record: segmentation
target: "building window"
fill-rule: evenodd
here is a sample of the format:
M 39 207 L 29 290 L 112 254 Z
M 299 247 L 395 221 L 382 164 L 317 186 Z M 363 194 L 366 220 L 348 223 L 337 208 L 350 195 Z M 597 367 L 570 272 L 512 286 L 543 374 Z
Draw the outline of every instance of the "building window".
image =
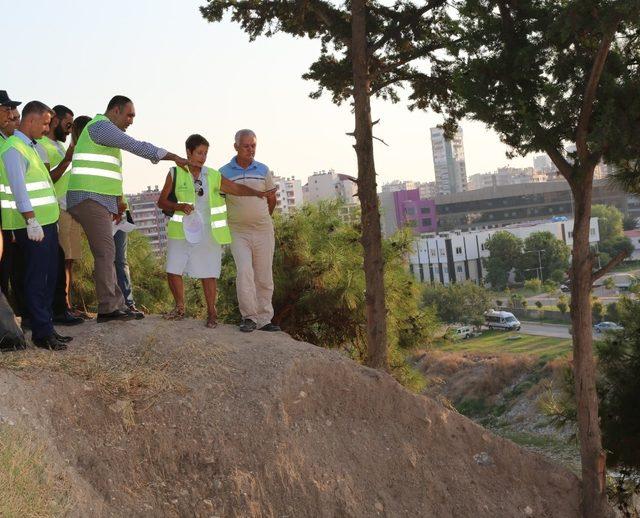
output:
M 415 215 L 415 208 L 413 207 L 408 207 L 406 208 L 405 209 L 405 214 L 408 215 Z
M 421 209 L 420 209 L 422 214 L 430 214 L 430 207 L 421 207 Z
M 569 231 L 568 233 L 568 237 L 570 240 L 573 236 L 573 231 Z
M 593 235 L 591 236 L 595 235 L 596 231 L 595 232 L 595 228 L 591 228 L 590 231 L 590 235 Z
M 456 269 L 457 272 L 459 273 L 463 273 L 463 267 L 459 265 L 458 265 Z
M 460 247 L 456 247 L 455 253 L 458 254 L 462 254 L 462 248 Z
M 432 221 L 431 218 L 423 218 L 422 221 L 422 226 L 430 226 L 432 225 Z

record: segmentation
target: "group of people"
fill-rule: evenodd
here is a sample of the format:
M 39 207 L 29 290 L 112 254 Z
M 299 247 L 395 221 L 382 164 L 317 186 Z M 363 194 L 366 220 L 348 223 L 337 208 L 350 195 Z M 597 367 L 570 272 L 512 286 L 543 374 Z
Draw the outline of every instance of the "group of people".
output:
M 206 327 L 217 327 L 216 298 L 223 246 L 229 244 L 237 268 L 236 286 L 241 318 L 240 331 L 279 331 L 279 327 L 272 322 L 274 232 L 271 216 L 276 205 L 275 184 L 268 166 L 254 160 L 257 141 L 255 133 L 247 128 L 235 133 L 235 156 L 218 170 L 205 165 L 210 144 L 202 135 L 194 134 L 186 138 L 186 158 L 125 134 L 136 114 L 132 100 L 118 94 L 109 101 L 104 115 L 74 117 L 72 110 L 60 104 L 51 108 L 39 101 L 27 102 L 19 113 L 21 102 L 12 100 L 6 91 L 0 90 L 0 222 L 3 248 L 0 266 L 0 287 L 21 319 L 23 328 L 31 328 L 33 345 L 53 350 L 63 350 L 72 338 L 58 333 L 53 325 L 79 325 L 90 316 L 73 308 L 70 299 L 73 265 L 80 257 L 83 230 L 95 262 L 93 276 L 98 303 L 97 323 L 145 318 L 134 302 L 126 254 L 128 234 L 118 226 L 124 218 L 132 222 L 123 188 L 122 149 L 152 162 L 173 161 L 157 204 L 169 218 L 166 272 L 175 307 L 163 317 L 177 321 L 185 317 L 183 275 L 201 279 L 208 309 Z M 69 135 L 72 141 L 64 148 Z

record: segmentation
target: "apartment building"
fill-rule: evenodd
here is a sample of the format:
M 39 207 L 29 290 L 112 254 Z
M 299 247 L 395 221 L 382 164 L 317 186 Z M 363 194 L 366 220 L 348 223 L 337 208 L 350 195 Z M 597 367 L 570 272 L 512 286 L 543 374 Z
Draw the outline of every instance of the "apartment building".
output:
M 160 191 L 156 185 L 154 188 L 148 185 L 147 190 L 137 194 L 127 195 L 132 216 L 138 231 L 149 239 L 152 248 L 155 254 L 160 256 L 164 254 L 167 246 L 167 236 L 166 227 L 168 219 L 156 205 L 159 197 Z
M 304 202 L 303 197 L 303 191 L 302 182 L 294 177 L 282 177 L 274 176 L 274 181 L 278 189 L 276 193 L 276 210 L 280 211 L 283 214 L 288 214 L 295 210 L 300 208 Z

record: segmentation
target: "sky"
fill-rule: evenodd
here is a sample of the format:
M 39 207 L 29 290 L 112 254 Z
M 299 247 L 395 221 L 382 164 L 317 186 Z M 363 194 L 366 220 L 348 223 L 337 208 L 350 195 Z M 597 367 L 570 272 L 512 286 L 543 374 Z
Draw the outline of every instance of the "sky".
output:
M 25 102 L 36 99 L 51 105 L 63 104 L 71 108 L 76 116 L 103 113 L 110 98 L 119 93 L 133 99 L 137 116 L 127 133 L 136 139 L 148 141 L 184 157 L 184 142 L 191 133 L 202 133 L 211 144 L 207 163 L 212 167 L 220 167 L 233 156 L 233 135 L 238 128 L 251 128 L 259 135 L 256 159 L 269 165 L 275 174 L 304 180 L 315 171 L 333 169 L 344 174 L 358 174 L 352 138 L 346 135 L 354 126 L 349 106 L 335 106 L 327 96 L 315 101 L 307 96 L 317 85 L 300 78 L 319 54 L 319 43 L 283 35 L 251 41 L 238 25 L 228 21 L 212 25 L 201 17 L 198 8 L 205 0 L 83 0 L 35 0 L 3 11 L 2 37 L 16 52 L 4 52 L 0 86 L 13 98 Z M 429 128 L 442 123 L 441 115 L 420 111 L 410 112 L 403 103 L 397 105 L 373 100 L 372 117 L 380 120 L 374 133 L 390 145 L 375 144 L 375 157 L 379 185 L 396 179 L 430 181 L 434 178 Z M 508 160 L 497 135 L 479 122 L 462 121 L 468 175 L 488 172 L 505 165 L 532 166 L 532 157 Z M 126 192 L 137 192 L 149 186 L 161 185 L 170 164 L 166 162 L 156 165 L 124 152 L 124 180 Z

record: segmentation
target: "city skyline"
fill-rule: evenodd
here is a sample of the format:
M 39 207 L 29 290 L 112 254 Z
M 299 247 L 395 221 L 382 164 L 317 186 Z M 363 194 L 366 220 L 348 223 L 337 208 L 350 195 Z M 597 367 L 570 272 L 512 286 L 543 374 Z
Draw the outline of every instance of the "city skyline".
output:
M 257 132 L 259 140 L 257 159 L 268 164 L 278 176 L 299 178 L 304 182 L 313 172 L 324 169 L 352 175 L 357 171 L 353 140 L 345 134 L 354 128 L 349 105 L 335 106 L 326 96 L 314 101 L 307 96 L 318 86 L 301 78 L 318 54 L 319 42 L 279 35 L 250 42 L 247 35 L 235 23 L 208 24 L 197 10 L 202 1 L 173 2 L 144 0 L 134 3 L 115 0 L 107 5 L 95 2 L 79 3 L 68 0 L 53 3 L 37 0 L 27 8 L 12 11 L 12 23 L 7 25 L 3 36 L 21 51 L 6 55 L 3 88 L 23 103 L 36 98 L 50 105 L 65 104 L 77 115 L 102 113 L 113 94 L 129 95 L 136 105 L 137 117 L 128 133 L 136 139 L 146 140 L 177 153 L 184 154 L 184 141 L 190 133 L 200 132 L 212 143 L 208 164 L 215 168 L 227 162 L 233 154 L 233 135 L 238 128 L 250 127 Z M 429 128 L 442 123 L 442 117 L 431 112 L 409 111 L 403 102 L 396 105 L 373 99 L 372 106 L 373 117 L 380 120 L 375 133 L 390 145 L 374 144 L 379 185 L 398 179 L 434 181 Z M 462 121 L 468 175 L 484 172 L 506 165 L 531 166 L 532 156 L 509 160 L 504 156 L 507 149 L 494 133 L 478 122 Z M 126 192 L 141 192 L 149 185 L 162 185 L 170 164 L 155 165 L 124 152 L 124 180 Z M 46 36 L 56 59 L 41 59 L 43 40 Z M 54 28 L 50 20 L 66 20 Z M 33 56 L 34 64 L 29 66 L 29 56 Z

